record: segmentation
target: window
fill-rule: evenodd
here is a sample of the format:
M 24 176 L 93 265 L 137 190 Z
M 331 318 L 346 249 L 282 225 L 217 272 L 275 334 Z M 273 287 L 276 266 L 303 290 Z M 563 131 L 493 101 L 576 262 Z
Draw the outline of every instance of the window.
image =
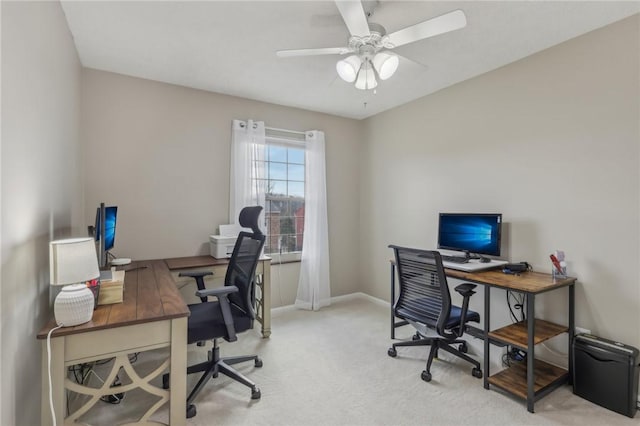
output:
M 292 260 L 299 259 L 299 254 L 302 250 L 305 209 L 305 200 L 304 196 L 305 184 L 305 151 L 304 144 L 267 136 L 264 163 L 265 187 L 265 226 L 267 238 L 265 244 L 265 255 L 281 255 L 289 253 L 298 253 L 298 257 L 284 256 Z

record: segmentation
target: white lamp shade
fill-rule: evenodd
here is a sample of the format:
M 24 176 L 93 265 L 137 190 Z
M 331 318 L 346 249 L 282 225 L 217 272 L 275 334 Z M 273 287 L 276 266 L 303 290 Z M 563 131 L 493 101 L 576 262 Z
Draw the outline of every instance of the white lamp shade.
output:
M 365 62 L 360 69 L 355 84 L 356 89 L 365 90 L 376 88 L 377 84 L 377 80 L 376 82 L 374 71 L 371 66 L 370 62 Z
M 50 281 L 51 285 L 63 285 L 81 283 L 97 278 L 100 274 L 98 264 L 95 243 L 92 238 L 75 238 L 71 239 L 58 240 L 50 242 Z
M 399 60 L 398 56 L 392 53 L 384 52 L 380 52 L 375 55 L 372 62 L 381 80 L 385 80 L 389 78 L 394 74 L 397 69 L 399 64 Z
M 339 76 L 345 81 L 350 83 L 355 81 L 359 70 L 361 65 L 361 60 L 355 54 L 337 62 L 336 67 Z

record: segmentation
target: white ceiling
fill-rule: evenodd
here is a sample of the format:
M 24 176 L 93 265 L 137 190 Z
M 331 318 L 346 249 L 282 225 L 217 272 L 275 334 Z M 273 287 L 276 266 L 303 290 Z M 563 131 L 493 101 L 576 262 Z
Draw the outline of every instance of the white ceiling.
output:
M 365 118 L 512 62 L 640 11 L 640 1 L 567 1 L 499 1 L 495 2 L 419 1 L 392 1 L 366 2 L 365 9 L 374 9 L 370 21 L 382 24 L 389 33 L 456 9 L 463 9 L 469 22 L 466 28 L 396 48 L 396 52 L 412 60 L 402 60 L 394 77 L 380 83 L 376 91 L 361 91 L 337 77 L 335 65 L 340 55 L 276 58 L 276 50 L 346 46 L 349 34 L 333 1 L 63 1 L 62 5 L 83 66 L 210 91 L 353 118 Z

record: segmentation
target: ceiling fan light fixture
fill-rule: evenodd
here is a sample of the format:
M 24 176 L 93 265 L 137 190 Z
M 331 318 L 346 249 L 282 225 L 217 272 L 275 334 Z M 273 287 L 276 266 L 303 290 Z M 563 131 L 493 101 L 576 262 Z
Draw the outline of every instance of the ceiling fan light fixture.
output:
M 398 56 L 392 53 L 386 52 L 380 52 L 375 55 L 372 62 L 381 80 L 386 80 L 392 76 L 397 69 L 399 64 L 399 60 Z
M 339 76 L 345 81 L 351 83 L 355 81 L 362 63 L 359 57 L 355 55 L 353 55 L 341 60 L 336 63 L 336 69 Z
M 369 61 L 365 61 L 359 71 L 355 85 L 356 88 L 362 90 L 367 90 L 374 89 L 377 85 L 374 71 Z

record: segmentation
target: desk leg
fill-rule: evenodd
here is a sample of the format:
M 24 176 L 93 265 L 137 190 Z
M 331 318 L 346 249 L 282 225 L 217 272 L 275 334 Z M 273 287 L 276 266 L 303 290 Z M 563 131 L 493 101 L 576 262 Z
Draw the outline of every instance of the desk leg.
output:
M 568 341 L 569 339 L 568 348 L 568 384 L 573 385 L 573 360 L 574 356 L 573 351 L 573 344 L 575 329 L 575 285 L 573 284 L 569 286 L 569 324 Z
M 395 265 L 391 262 L 391 276 L 390 280 L 391 286 L 390 309 L 391 309 L 390 315 L 391 337 L 392 340 L 395 339 L 395 317 L 394 313 L 395 295 Z
M 268 338 L 271 333 L 271 261 L 263 261 L 263 268 L 262 307 L 262 334 L 264 338 Z
M 170 377 L 170 399 L 169 404 L 170 425 L 182 426 L 186 424 L 186 402 L 187 398 L 186 385 L 187 355 L 187 318 L 184 317 L 171 320 Z
M 484 285 L 484 353 L 484 357 L 483 361 L 484 365 L 483 384 L 485 389 L 489 389 L 489 383 L 488 379 L 490 375 L 490 344 L 489 340 L 490 322 L 490 285 Z
M 534 348 L 535 322 L 535 296 L 532 294 L 528 294 L 527 297 L 527 374 L 527 408 L 529 412 L 534 413 L 535 392 L 534 389 L 535 378 L 534 363 L 535 359 Z
M 64 360 L 64 337 L 59 337 L 51 339 L 51 367 L 52 397 L 56 420 L 56 424 L 63 425 L 66 413 L 65 400 L 66 394 L 64 384 L 66 370 Z M 48 361 L 47 340 L 42 340 L 42 369 L 41 412 L 41 425 L 53 425 L 53 420 L 51 416 L 51 410 L 49 402 L 49 382 Z

